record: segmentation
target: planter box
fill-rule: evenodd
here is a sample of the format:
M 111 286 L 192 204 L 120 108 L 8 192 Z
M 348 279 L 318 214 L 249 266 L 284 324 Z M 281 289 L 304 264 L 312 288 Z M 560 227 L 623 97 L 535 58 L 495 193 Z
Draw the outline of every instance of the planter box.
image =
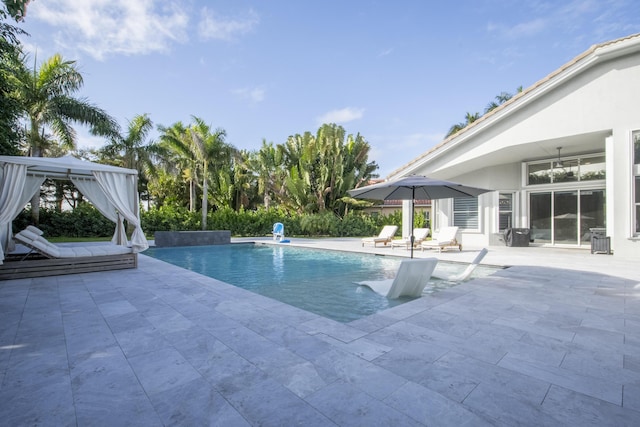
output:
M 216 230 L 212 231 L 156 231 L 154 237 L 156 247 L 195 246 L 215 245 L 230 244 L 231 238 L 231 232 L 228 230 Z

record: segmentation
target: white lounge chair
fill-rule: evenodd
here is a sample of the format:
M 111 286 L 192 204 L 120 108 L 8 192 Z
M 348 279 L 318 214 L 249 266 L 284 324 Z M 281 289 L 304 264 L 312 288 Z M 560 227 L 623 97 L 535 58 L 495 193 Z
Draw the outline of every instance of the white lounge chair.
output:
M 427 249 L 438 249 L 438 252 L 440 252 L 444 249 L 451 247 L 457 247 L 461 252 L 462 246 L 457 240 L 456 236 L 458 229 L 455 225 L 450 227 L 445 227 L 441 228 L 438 234 L 431 240 L 426 240 L 421 243 L 420 246 L 422 250 Z
M 390 242 L 397 231 L 398 227 L 394 225 L 387 225 L 383 227 L 380 233 L 377 237 L 370 237 L 362 239 L 362 247 L 367 243 L 373 243 L 375 248 L 379 242 L 385 245 Z
M 130 254 L 132 253 L 132 248 L 113 244 L 100 245 L 74 246 L 65 247 L 56 245 L 50 242 L 42 236 L 42 231 L 33 226 L 29 226 L 25 229 L 13 236 L 17 243 L 19 243 L 34 251 L 35 251 L 48 258 L 68 258 L 89 257 Z
M 422 259 L 408 259 L 402 260 L 397 274 L 394 279 L 390 279 L 375 281 L 366 281 L 358 282 L 359 285 L 366 286 L 378 293 L 391 299 L 395 299 L 401 297 L 420 297 L 429 280 L 438 262 L 438 258 L 424 258 Z
M 461 273 L 457 275 L 453 275 L 446 278 L 447 281 L 454 282 L 460 282 L 464 281 L 468 279 L 487 253 L 489 251 L 485 248 L 483 248 L 469 266 Z
M 414 247 L 418 245 L 427 238 L 430 234 L 430 228 L 417 228 L 413 230 L 414 242 Z M 411 240 L 410 237 L 404 237 L 406 238 L 392 240 L 391 245 L 392 249 L 395 247 L 401 247 L 403 246 L 409 249 L 411 244 Z
M 16 242 L 31 250 L 27 253 L 15 253 L 0 266 L 0 280 L 7 280 L 25 278 L 61 275 L 79 273 L 98 272 L 123 269 L 137 268 L 137 255 L 132 248 L 111 244 L 100 244 L 80 246 L 76 245 L 70 246 L 59 246 L 51 243 L 42 236 L 42 231 L 30 225 L 26 230 L 21 231 L 13 237 Z M 38 253 L 42 257 L 33 257 L 33 253 Z
M 278 240 L 282 241 L 284 238 L 284 225 L 278 222 L 273 224 L 272 235 L 273 233 L 273 240 Z

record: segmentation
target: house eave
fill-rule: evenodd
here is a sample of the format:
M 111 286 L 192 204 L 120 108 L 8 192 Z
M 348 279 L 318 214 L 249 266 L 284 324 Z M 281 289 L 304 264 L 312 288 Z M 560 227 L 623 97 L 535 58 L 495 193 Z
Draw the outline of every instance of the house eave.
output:
M 635 34 L 626 37 L 595 45 L 550 74 L 535 83 L 492 111 L 483 115 L 477 120 L 453 135 L 447 138 L 420 156 L 389 174 L 387 179 L 394 179 L 415 173 L 427 163 L 443 156 L 450 150 L 455 148 L 476 136 L 495 124 L 507 119 L 540 98 L 564 83 L 598 64 L 620 57 L 640 52 L 640 34 Z

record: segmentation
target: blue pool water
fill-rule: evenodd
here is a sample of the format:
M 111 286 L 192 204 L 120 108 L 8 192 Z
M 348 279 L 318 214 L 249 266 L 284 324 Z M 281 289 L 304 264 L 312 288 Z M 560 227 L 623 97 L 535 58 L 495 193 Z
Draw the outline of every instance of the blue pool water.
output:
M 393 278 L 400 264 L 400 258 L 283 246 L 244 244 L 163 248 L 149 248 L 145 254 L 193 271 L 341 322 L 349 322 L 406 302 L 411 299 L 391 300 L 355 283 L 360 281 Z M 426 291 L 432 291 L 439 286 L 435 278 Z

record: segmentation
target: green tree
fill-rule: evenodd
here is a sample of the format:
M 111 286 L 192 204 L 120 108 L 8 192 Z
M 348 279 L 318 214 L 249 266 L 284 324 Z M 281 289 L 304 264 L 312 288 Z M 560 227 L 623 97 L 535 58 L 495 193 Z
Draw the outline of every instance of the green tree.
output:
M 30 2 L 30 0 L 3 0 L 3 2 L 6 6 L 9 14 L 17 21 L 22 21 L 26 15 L 27 6 Z
M 274 199 L 279 199 L 282 191 L 283 173 L 282 165 L 283 155 L 283 150 L 276 148 L 274 144 L 263 139 L 261 148 L 257 151 L 249 153 L 248 158 L 248 169 L 253 173 L 257 183 L 257 191 L 262 197 L 262 201 L 265 209 L 269 210 Z
M 23 30 L 4 22 L 8 15 L 4 8 L 0 10 L 0 60 L 0 155 L 16 155 L 20 153 L 18 147 L 22 136 L 18 120 L 21 112 L 20 105 L 13 96 L 14 89 L 14 82 L 11 77 L 14 73 L 20 62 L 20 46 L 17 36 L 23 34 L 27 34 Z
M 455 124 L 450 128 L 445 137 L 448 137 L 458 132 L 477 120 L 480 116 L 479 112 L 473 113 L 467 112 L 465 116 L 465 121 Z
M 25 135 L 29 156 L 42 157 L 56 139 L 64 148 L 70 149 L 75 146 L 76 134 L 72 124 L 88 125 L 92 134 L 106 136 L 117 134 L 118 126 L 114 119 L 103 110 L 83 98 L 73 97 L 83 86 L 83 79 L 76 67 L 74 61 L 65 61 L 60 54 L 56 54 L 43 62 L 38 69 L 35 64 L 32 70 L 26 64 L 28 57 L 25 56 L 11 77 L 15 89 L 14 95 L 20 106 L 22 114 L 28 123 Z M 37 223 L 39 218 L 39 195 L 35 195 L 32 201 L 33 220 Z
M 202 194 L 202 229 L 206 230 L 209 192 L 209 185 L 211 181 L 219 201 L 224 199 L 223 194 L 229 194 L 232 147 L 225 142 L 226 132 L 220 128 L 213 130 L 200 118 L 192 116 L 193 123 L 186 128 L 179 122 L 168 128 L 158 127 L 162 134 L 160 138 L 161 143 L 166 149 L 166 157 L 173 158 L 176 163 L 180 165 L 183 177 L 190 181 L 191 209 L 195 208 L 195 186 L 197 182 L 201 182 Z
M 162 154 L 162 165 L 167 172 L 172 175 L 180 175 L 188 184 L 189 201 L 188 204 L 190 212 L 195 212 L 196 208 L 197 185 L 198 181 L 197 172 L 197 160 L 195 154 L 191 148 L 190 136 L 182 122 L 176 122 L 171 127 L 157 126 L 160 132 L 159 143 Z
M 30 155 L 38 157 L 42 156 L 53 140 L 46 132 L 50 130 L 53 136 L 65 147 L 70 149 L 75 147 L 76 133 L 71 124 L 88 125 L 92 134 L 103 136 L 117 135 L 118 125 L 105 111 L 90 103 L 87 99 L 73 96 L 83 87 L 83 77 L 77 69 L 74 61 L 65 61 L 60 54 L 56 54 L 43 62 L 38 69 L 35 65 L 31 70 L 25 63 L 29 57 L 24 57 L 13 78 L 15 85 L 15 95 L 22 109 L 22 113 L 28 122 L 26 138 Z
M 465 118 L 465 122 L 460 122 L 451 126 L 446 135 L 445 138 L 450 136 L 458 132 L 466 127 L 470 124 L 474 122 L 481 117 L 479 113 L 471 113 L 467 112 Z M 502 92 L 498 95 L 485 107 L 484 114 L 488 113 L 492 111 L 511 99 L 514 95 L 510 93 L 506 92 Z M 522 86 L 519 86 L 516 91 L 517 94 L 523 91 Z
M 106 146 L 99 150 L 98 154 L 102 162 L 126 168 L 138 170 L 138 189 L 142 199 L 146 199 L 149 203 L 148 184 L 149 178 L 155 174 L 155 165 L 153 160 L 159 151 L 155 142 L 148 139 L 150 131 L 153 129 L 153 123 L 147 114 L 143 114 L 136 116 L 129 122 L 126 133 L 113 135 Z
M 202 168 L 202 230 L 206 230 L 207 226 L 208 197 L 209 197 L 208 183 L 210 178 L 209 171 L 211 165 L 214 169 L 214 176 L 218 189 L 222 188 L 226 183 L 224 179 L 225 165 L 228 169 L 230 162 L 231 147 L 225 142 L 226 132 L 222 127 L 214 130 L 200 118 L 193 116 L 194 123 L 188 130 L 191 137 L 192 149 Z
M 358 182 L 367 181 L 375 176 L 376 164 L 368 161 L 369 145 L 361 135 L 347 135 L 343 128 L 335 124 L 323 124 L 314 135 L 309 132 L 289 137 L 287 141 L 280 149 L 283 154 L 283 166 L 286 175 L 284 182 L 286 191 L 281 202 L 285 206 L 300 213 L 322 213 L 328 210 L 339 214 L 346 210 L 344 198 L 348 190 L 354 187 Z

